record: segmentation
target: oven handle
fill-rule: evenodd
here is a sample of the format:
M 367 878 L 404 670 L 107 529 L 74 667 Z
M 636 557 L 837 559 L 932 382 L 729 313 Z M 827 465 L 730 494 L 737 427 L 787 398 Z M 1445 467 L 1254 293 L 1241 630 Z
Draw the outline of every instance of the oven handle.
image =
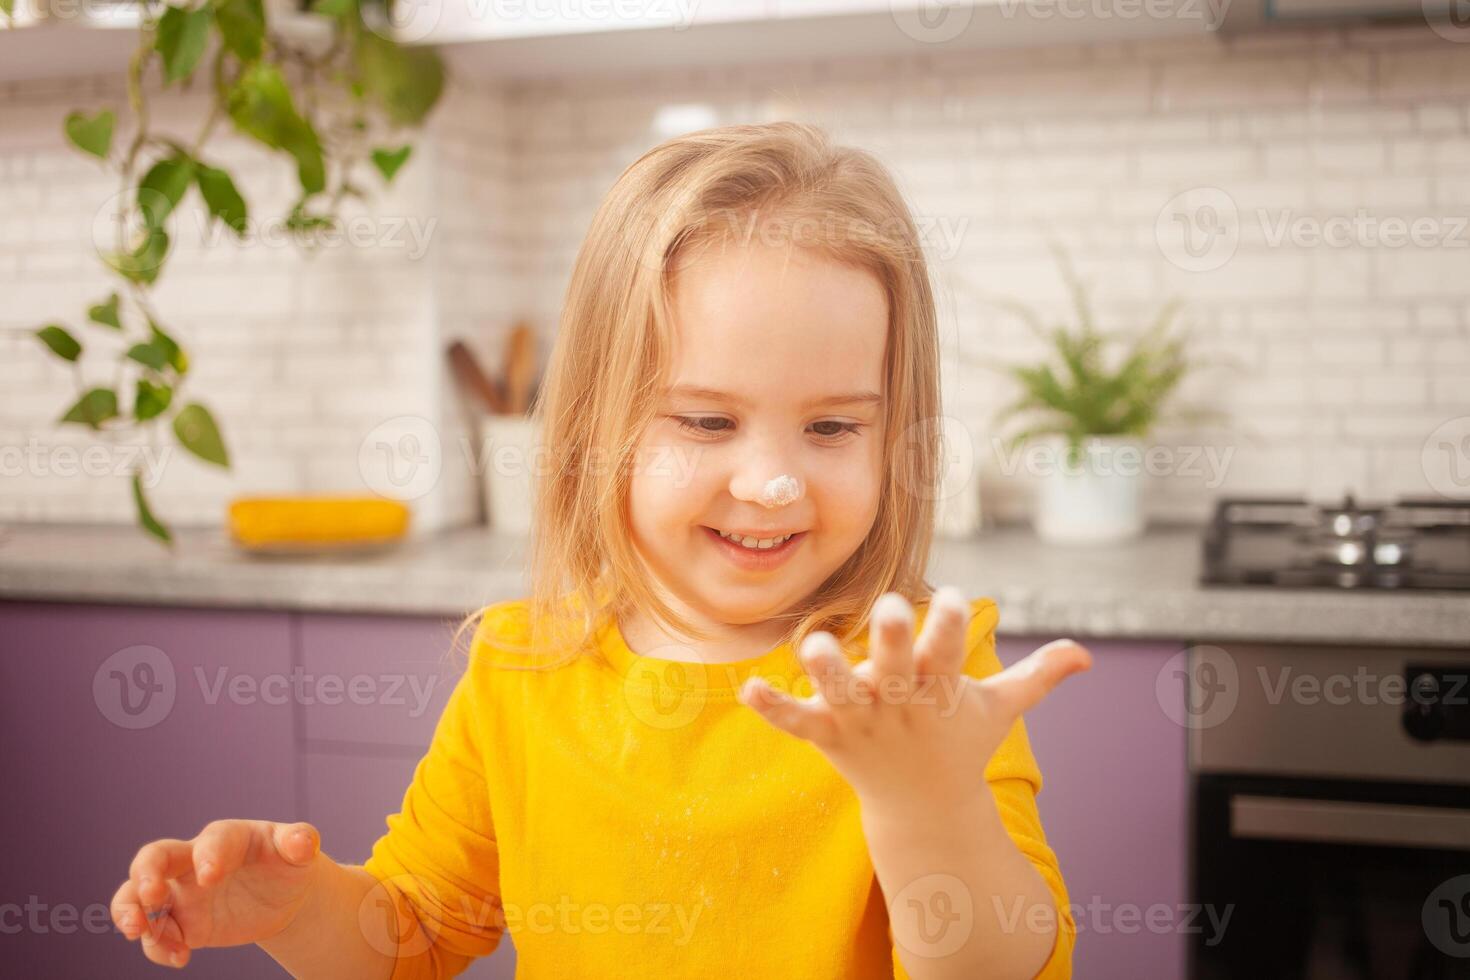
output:
M 1470 851 L 1470 810 L 1424 806 L 1368 803 L 1232 794 L 1230 801 L 1231 836 L 1241 838 L 1312 841 L 1323 843 L 1360 844 Z

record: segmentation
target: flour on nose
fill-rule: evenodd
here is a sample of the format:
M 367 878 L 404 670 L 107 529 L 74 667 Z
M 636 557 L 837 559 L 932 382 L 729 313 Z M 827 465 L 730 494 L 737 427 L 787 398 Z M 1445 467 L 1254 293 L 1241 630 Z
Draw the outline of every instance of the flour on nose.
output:
M 762 503 L 769 507 L 784 506 L 796 500 L 799 490 L 799 486 L 795 478 L 788 475 L 781 475 L 769 481 L 765 486 L 762 493 Z

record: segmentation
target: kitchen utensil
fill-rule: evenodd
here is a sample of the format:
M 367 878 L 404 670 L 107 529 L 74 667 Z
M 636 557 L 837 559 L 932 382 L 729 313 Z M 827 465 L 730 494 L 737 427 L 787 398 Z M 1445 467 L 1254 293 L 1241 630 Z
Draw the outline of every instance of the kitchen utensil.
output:
M 457 340 L 448 345 L 447 354 L 453 375 L 458 383 L 487 411 L 493 414 L 502 414 L 509 410 L 505 393 L 498 382 L 483 371 L 473 353 L 462 341 Z
M 530 392 L 537 376 L 535 335 L 529 325 L 523 321 L 516 324 L 508 336 L 503 370 L 506 396 L 506 412 L 516 415 L 525 415 L 530 403 Z

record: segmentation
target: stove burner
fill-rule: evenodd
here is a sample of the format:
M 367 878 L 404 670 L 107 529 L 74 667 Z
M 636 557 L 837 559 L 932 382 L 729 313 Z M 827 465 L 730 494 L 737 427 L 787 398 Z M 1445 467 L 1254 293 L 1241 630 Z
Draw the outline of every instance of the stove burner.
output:
M 1360 506 L 1350 493 L 1338 504 L 1321 504 L 1304 500 L 1232 498 L 1219 500 L 1204 540 L 1203 585 L 1258 585 L 1305 588 L 1470 589 L 1470 501 L 1407 499 L 1393 504 Z

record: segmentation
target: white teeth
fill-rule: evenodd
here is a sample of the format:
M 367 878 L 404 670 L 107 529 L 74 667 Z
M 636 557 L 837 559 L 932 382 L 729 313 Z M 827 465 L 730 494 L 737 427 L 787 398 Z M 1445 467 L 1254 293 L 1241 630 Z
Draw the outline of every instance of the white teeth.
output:
M 735 543 L 739 544 L 746 548 L 756 550 L 766 550 L 781 544 L 793 536 L 789 534 L 775 538 L 759 539 L 749 536 L 742 537 L 727 532 L 719 531 L 720 536 Z

